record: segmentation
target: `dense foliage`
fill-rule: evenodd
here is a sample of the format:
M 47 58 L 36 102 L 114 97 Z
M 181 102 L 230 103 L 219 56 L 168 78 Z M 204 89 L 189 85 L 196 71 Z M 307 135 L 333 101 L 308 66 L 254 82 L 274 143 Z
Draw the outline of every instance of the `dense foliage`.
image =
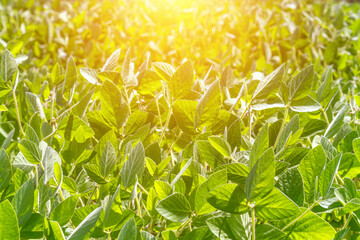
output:
M 354 3 L 323 1 L 314 3 L 309 1 L 225 1 L 106 1 L 20 1 L 0 0 L 0 7 L 0 218 L 0 239 L 202 239 L 357 239 L 360 231 L 360 156 L 359 93 L 360 7 Z

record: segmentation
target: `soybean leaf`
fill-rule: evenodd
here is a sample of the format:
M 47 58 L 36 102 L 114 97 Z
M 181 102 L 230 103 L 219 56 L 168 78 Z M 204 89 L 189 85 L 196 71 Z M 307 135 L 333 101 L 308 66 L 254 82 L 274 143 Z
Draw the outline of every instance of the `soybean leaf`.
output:
M 0 202 L 0 239 L 20 239 L 20 234 L 17 217 L 13 207 L 8 200 L 7 200 Z
M 137 230 L 136 223 L 134 219 L 135 218 L 130 218 L 132 219 L 128 220 L 122 228 L 117 239 L 120 240 L 136 240 L 137 238 Z
M 255 164 L 256 162 L 259 158 L 269 146 L 269 128 L 268 124 L 265 124 L 262 128 L 258 134 L 252 147 L 249 159 L 249 165 L 251 169 Z
M 139 142 L 131 152 L 121 171 L 121 179 L 124 186 L 126 188 L 130 186 L 135 183 L 136 177 L 140 177 L 144 170 L 145 164 L 145 153 L 144 148 L 141 142 Z
M 290 109 L 295 112 L 313 112 L 318 110 L 321 108 L 321 104 L 319 103 L 310 96 L 305 96 L 304 98 L 297 100 L 292 101 L 290 105 Z
M 107 80 L 102 84 L 100 99 L 102 107 L 101 110 L 104 117 L 107 121 L 118 129 L 121 128 L 125 121 L 128 116 L 129 109 L 125 100 L 117 86 L 113 83 Z
M 175 222 L 185 222 L 189 217 L 191 212 L 191 208 L 190 204 L 184 195 L 179 193 L 175 193 L 160 201 L 159 202 L 156 206 L 156 210 L 164 217 L 169 220 Z
M 280 190 L 288 197 L 298 205 L 303 207 L 304 199 L 304 190 L 303 181 L 300 173 L 298 169 L 296 168 L 291 168 L 282 174 L 279 178 L 275 185 L 275 187 L 276 187 Z
M 343 106 L 345 107 L 342 107 L 333 119 L 326 130 L 324 135 L 326 138 L 330 138 L 334 136 L 338 131 L 342 125 L 343 121 L 344 118 L 347 111 L 347 106 Z
M 298 220 L 295 224 L 287 228 L 284 232 L 292 239 L 301 239 L 320 240 L 324 240 L 333 239 L 336 233 L 333 227 L 322 218 L 309 210 L 305 215 Z M 290 222 L 299 216 L 296 215 L 286 222 Z M 302 213 L 306 210 L 302 209 Z
M 216 119 L 219 113 L 221 105 L 221 101 L 220 86 L 219 81 L 214 81 L 204 95 L 202 96 L 197 105 L 196 110 L 194 121 L 196 126 L 194 127 L 211 125 Z
M 13 76 L 17 70 L 18 69 L 17 64 L 14 57 L 10 51 L 6 49 L 1 53 L 0 75 L 1 81 L 7 82 L 12 80 Z
M 91 230 L 93 229 L 95 225 L 98 220 L 102 210 L 102 207 L 99 207 L 94 210 L 87 216 L 83 220 L 74 230 L 70 235 L 69 234 L 68 240 L 72 240 L 83 239 L 88 235 L 90 235 Z
M 260 218 L 266 220 L 280 220 L 291 217 L 295 215 L 300 212 L 299 207 L 291 200 L 287 197 L 277 188 L 273 188 L 272 192 L 265 197 L 255 202 L 255 214 Z
M 320 176 L 319 181 L 319 189 L 323 199 L 326 199 L 333 182 L 336 174 L 338 170 L 342 156 L 341 152 L 339 155 L 328 163 L 323 171 Z
M 29 180 L 23 184 L 17 191 L 13 199 L 12 200 L 12 204 L 16 213 L 18 221 L 19 226 L 23 226 L 31 216 L 33 208 L 34 202 L 34 185 L 32 180 Z
M 9 158 L 5 150 L 1 148 L 0 153 L 0 192 L 2 192 L 8 185 L 10 181 L 12 176 L 11 165 Z
M 207 201 L 214 207 L 225 212 L 237 214 L 240 213 L 244 213 L 248 211 L 248 207 L 246 203 L 245 194 L 239 185 L 231 183 L 229 183 L 217 187 L 211 190 L 208 196 Z
M 168 83 L 169 90 L 171 95 L 174 99 L 182 99 L 186 97 L 191 90 L 193 83 L 193 79 L 194 75 L 193 74 L 194 70 L 191 61 L 187 60 L 189 61 L 184 62 L 175 72 L 171 77 Z
M 195 132 L 194 125 L 194 121 L 197 103 L 196 101 L 190 100 L 184 100 L 180 99 L 182 100 L 177 100 L 174 102 L 173 109 L 173 115 L 175 119 L 177 124 L 180 128 L 180 129 L 186 133 L 190 134 L 194 134 Z
M 231 147 L 229 143 L 227 141 L 220 137 L 214 136 L 209 136 L 208 139 L 211 145 L 224 156 L 226 157 L 230 157 L 231 155 Z
M 321 145 L 319 145 L 314 148 L 310 150 L 300 163 L 298 167 L 303 179 L 304 185 L 305 198 L 306 202 L 310 203 L 310 204 L 317 200 L 317 190 L 315 187 L 316 183 L 316 179 L 319 178 L 322 171 L 326 162 L 326 157 L 325 152 Z
M 59 223 L 61 227 L 62 226 L 65 225 L 71 218 L 75 210 L 77 202 L 79 197 L 75 195 L 76 196 L 71 196 L 67 198 L 54 208 L 55 209 L 51 211 L 50 218 L 55 221 Z
M 112 71 L 117 65 L 118 60 L 120 56 L 121 49 L 117 49 L 117 50 L 113 52 L 109 58 L 108 58 L 101 71 L 103 72 L 106 71 Z
M 251 170 L 249 174 L 246 179 L 245 190 L 246 198 L 248 202 L 252 202 L 260 199 L 264 197 L 270 193 L 274 187 L 275 167 L 274 153 L 272 148 L 269 148 L 261 155 Z
M 271 240 L 275 239 L 279 240 L 284 239 L 287 237 L 285 233 L 284 233 L 279 229 L 271 225 L 267 224 L 258 224 L 260 225 L 256 225 L 255 231 L 255 235 L 256 239 L 267 240 Z
M 270 94 L 276 91 L 277 91 L 279 85 L 281 80 L 282 80 L 285 69 L 285 65 L 283 63 L 281 66 L 276 69 L 271 73 L 264 79 L 259 83 L 254 93 L 252 98 L 253 100 L 257 99 L 261 99 L 265 98 Z
M 307 96 L 311 89 L 309 86 L 311 86 L 313 81 L 314 75 L 314 67 L 315 66 L 311 65 L 307 67 L 306 67 L 299 72 L 295 77 L 290 80 L 288 84 L 289 90 L 289 100 L 291 101 L 301 99 Z
M 100 172 L 105 179 L 114 168 L 116 164 L 116 153 L 114 148 L 110 141 L 109 140 L 106 144 L 105 148 L 103 150 L 100 160 Z
M 29 162 L 33 164 L 37 164 L 40 163 L 41 159 L 42 159 L 40 150 L 38 146 L 34 143 L 28 140 L 24 139 L 20 141 L 18 146 L 19 148 L 19 149 L 23 155 Z
M 198 189 L 195 196 L 194 207 L 197 214 L 200 215 L 208 213 L 210 213 L 215 209 L 207 202 L 206 198 L 208 193 L 213 189 L 218 186 L 225 184 L 227 180 L 226 170 L 221 170 L 219 171 L 214 173 L 208 177 L 206 181 L 201 184 Z

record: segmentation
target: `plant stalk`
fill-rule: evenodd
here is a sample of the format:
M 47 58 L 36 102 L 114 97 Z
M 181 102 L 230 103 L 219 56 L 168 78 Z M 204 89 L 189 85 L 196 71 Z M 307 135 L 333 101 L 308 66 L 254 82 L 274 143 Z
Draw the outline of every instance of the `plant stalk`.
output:
M 17 120 L 21 134 L 25 136 L 26 136 L 25 132 L 23 130 L 21 123 L 19 110 L 16 96 L 15 91 L 16 90 L 12 90 L 12 93 L 14 101 L 16 113 L 17 116 Z
M 305 210 L 302 214 L 287 225 L 282 229 L 280 230 L 283 231 L 285 230 L 294 224 L 299 220 L 308 212 L 317 204 L 317 201 L 315 201 L 309 208 Z
M 276 140 L 274 144 L 274 149 L 275 149 L 280 139 L 281 134 L 285 126 L 286 121 L 288 113 L 290 106 L 291 105 L 287 104 L 286 107 L 284 115 L 282 124 L 278 134 Z
M 251 207 L 251 211 L 252 225 L 252 240 L 255 240 L 255 226 L 256 222 L 255 215 L 255 207 Z

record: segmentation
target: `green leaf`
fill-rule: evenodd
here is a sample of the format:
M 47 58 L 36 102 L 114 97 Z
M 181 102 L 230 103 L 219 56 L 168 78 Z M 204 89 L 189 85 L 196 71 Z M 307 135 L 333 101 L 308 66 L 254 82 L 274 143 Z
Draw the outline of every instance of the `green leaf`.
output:
M 51 219 L 59 223 L 61 225 L 59 226 L 64 226 L 71 218 L 75 210 L 77 202 L 79 198 L 78 196 L 70 196 L 63 201 L 52 210 L 50 216 Z
M 289 236 L 290 239 L 299 240 L 307 239 L 310 240 L 326 240 L 334 238 L 336 232 L 331 225 L 322 218 L 309 210 L 304 216 L 299 219 L 296 223 L 283 231 Z M 292 218 L 287 221 L 290 222 L 298 217 L 297 215 Z
M 75 62 L 72 56 L 70 56 L 67 62 L 65 77 L 64 87 L 62 93 L 63 94 L 68 94 L 71 89 L 73 88 L 75 83 L 77 79 L 77 72 Z M 71 92 L 70 91 L 69 98 L 71 94 Z
M 18 69 L 17 64 L 14 57 L 10 51 L 6 49 L 5 49 L 1 55 L 0 61 L 1 59 L 0 70 L 0 80 L 6 82 L 11 81 L 13 78 L 13 76 L 17 70 Z
M 129 110 L 126 102 L 120 91 L 116 85 L 110 81 L 106 80 L 102 85 L 100 98 L 101 104 L 101 110 L 104 117 L 107 121 L 118 129 L 120 129 L 126 120 L 128 116 Z
M 42 105 L 40 98 L 36 95 L 30 92 L 26 92 L 26 96 L 29 101 L 32 108 L 35 113 L 39 113 L 38 114 L 40 118 L 40 119 L 44 120 L 46 118 Z
M 55 175 L 55 163 L 57 163 L 60 167 L 61 165 L 61 158 L 57 152 L 52 148 L 48 146 L 47 146 L 45 150 L 44 156 L 43 158 L 44 174 L 44 183 L 48 183 Z
M 343 208 L 342 207 L 338 213 L 338 216 L 342 216 L 346 214 L 354 212 L 360 209 L 360 200 L 359 198 L 355 198 L 353 199 L 352 199 L 348 202 L 347 202 Z
M 319 189 L 323 199 L 327 199 L 326 198 L 329 192 L 339 167 L 342 156 L 341 152 L 336 158 L 332 160 L 328 163 L 323 171 L 320 176 L 319 181 Z
M 316 183 L 316 179 L 319 178 L 322 171 L 326 162 L 326 157 L 325 152 L 321 145 L 318 146 L 310 150 L 307 155 L 303 158 L 298 167 L 303 179 L 304 183 L 305 200 L 310 204 L 317 200 L 317 191 L 315 187 Z
M 131 51 L 130 47 L 129 47 L 126 54 L 122 67 L 121 71 L 121 75 L 125 86 L 137 86 L 137 81 L 134 74 L 134 70 L 132 66 L 131 65 Z
M 319 103 L 310 96 L 305 96 L 304 98 L 297 100 L 291 101 L 290 105 L 290 109 L 295 112 L 313 112 L 318 110 L 321 108 L 321 104 Z
M 79 143 L 81 143 L 90 138 L 95 134 L 93 130 L 81 119 L 78 117 L 74 115 L 70 115 L 61 120 L 57 131 L 61 136 L 70 141 L 72 141 L 75 139 L 80 140 Z M 81 136 L 78 135 L 81 133 Z
M 174 99 L 184 99 L 192 89 L 194 75 L 194 71 L 192 63 L 188 60 L 189 61 L 184 62 L 175 72 L 171 77 L 168 83 L 170 94 Z
M 12 174 L 10 161 L 8 156 L 5 150 L 1 148 L 0 153 L 0 192 L 2 192 L 8 185 L 12 177 Z
M 132 219 L 128 220 L 122 228 L 117 239 L 120 240 L 136 240 L 137 238 L 137 230 L 136 223 L 134 219 L 135 218 L 130 218 Z
M 173 190 L 170 184 L 169 183 L 157 180 L 155 180 L 154 185 L 154 187 L 158 197 L 160 200 L 165 198 L 170 195 L 173 191 Z
M 249 167 L 252 168 L 255 164 L 256 162 L 259 158 L 265 151 L 269 146 L 269 128 L 268 124 L 265 124 L 262 128 L 258 134 L 252 147 L 249 159 Z
M 126 188 L 130 186 L 135 183 L 136 177 L 140 177 L 142 174 L 144 170 L 145 164 L 145 153 L 144 148 L 141 142 L 139 142 L 131 152 L 130 155 L 121 170 L 121 179 L 124 186 Z
M 0 202 L 0 239 L 20 239 L 20 234 L 17 217 L 15 212 L 12 206 L 8 200 L 7 200 Z
M 49 235 L 48 239 L 65 240 L 65 237 L 61 228 L 61 227 L 58 222 L 50 220 L 49 221 L 49 222 L 51 230 L 50 237 Z
M 343 106 L 336 115 L 331 122 L 325 132 L 324 137 L 329 138 L 333 137 L 339 130 L 342 125 L 344 117 L 345 117 L 347 110 L 347 106 Z
M 57 85 L 62 81 L 64 77 L 61 75 L 60 66 L 58 62 L 57 62 L 53 68 L 50 76 L 50 80 L 53 85 Z
M 98 71 L 94 69 L 88 68 L 80 68 L 79 70 L 82 77 L 86 79 L 86 80 L 92 84 L 97 85 L 99 85 L 101 81 L 99 79 L 97 75 Z
M 239 215 L 237 214 L 231 214 L 231 217 L 213 217 L 206 220 L 206 223 L 213 234 L 217 237 L 221 239 L 249 239 L 251 238 L 250 221 L 248 214 Z M 206 239 L 208 238 L 203 238 Z
M 298 206 L 286 196 L 277 188 L 273 188 L 272 192 L 265 197 L 255 202 L 255 212 L 256 216 L 264 220 L 280 220 L 291 217 L 298 213 L 300 210 Z
M 195 160 L 201 163 L 202 162 L 206 162 L 212 167 L 210 168 L 215 168 L 224 162 L 223 157 L 216 149 L 212 147 L 209 141 L 201 140 L 197 140 L 194 145 L 194 160 Z
M 17 191 L 13 199 L 12 200 L 12 204 L 16 213 L 19 225 L 19 226 L 23 226 L 31 216 L 33 208 L 34 202 L 34 185 L 32 181 L 33 180 L 29 180 L 23 184 Z
M 34 143 L 28 140 L 24 139 L 20 141 L 19 142 L 18 147 L 21 152 L 28 161 L 33 164 L 37 164 L 40 163 L 42 158 L 40 150 L 38 146 Z
M 259 83 L 254 93 L 252 98 L 253 100 L 257 99 L 261 99 L 265 98 L 270 94 L 277 91 L 279 85 L 281 80 L 282 80 L 285 70 L 285 66 L 283 63 L 281 66 L 276 69 L 271 73 L 264 79 Z
M 186 133 L 190 134 L 194 134 L 195 133 L 194 124 L 195 114 L 196 110 L 197 102 L 192 100 L 184 100 L 180 99 L 182 100 L 177 100 L 174 102 L 173 109 L 173 115 L 175 119 L 177 124 L 180 128 L 180 129 Z
M 222 73 L 221 75 L 220 84 L 222 88 L 226 87 L 229 88 L 233 86 L 235 78 L 232 71 L 231 66 L 228 65 Z
M 244 213 L 248 211 L 248 207 L 246 203 L 245 194 L 239 185 L 230 183 L 213 188 L 210 192 L 207 196 L 208 196 L 207 201 L 214 207 L 225 212 L 236 214 L 240 213 Z
M 275 187 L 282 191 L 282 192 L 299 206 L 303 206 L 304 200 L 304 190 L 303 181 L 300 172 L 297 168 L 293 168 L 289 169 L 281 175 L 275 185 Z
M 102 72 L 107 71 L 112 71 L 117 65 L 120 55 L 121 49 L 118 49 L 112 53 L 110 57 L 109 57 L 101 70 Z
M 111 197 L 105 208 L 105 215 L 103 220 L 104 226 L 104 228 L 108 228 L 112 227 L 118 223 L 119 216 L 120 216 L 122 212 L 121 205 L 120 186 L 119 184 L 114 194 Z
M 245 190 L 246 198 L 248 202 L 252 202 L 260 199 L 264 197 L 270 193 L 274 187 L 275 167 L 274 153 L 272 148 L 269 148 L 261 155 L 251 170 L 247 178 L 246 177 Z
M 102 211 L 102 207 L 99 207 L 94 210 L 85 218 L 83 220 L 74 230 L 70 235 L 69 234 L 68 240 L 73 240 L 84 239 L 85 237 L 90 235 L 90 232 L 94 227 L 99 218 L 100 215 Z
M 114 148 L 110 141 L 108 141 L 102 153 L 100 160 L 100 171 L 103 177 L 105 178 L 111 173 L 114 168 L 116 164 L 116 153 Z
M 107 183 L 106 179 L 104 179 L 101 172 L 100 171 L 100 167 L 98 165 L 94 164 L 85 164 L 87 165 L 83 165 L 83 167 L 85 170 L 88 176 L 94 181 L 99 184 L 105 184 Z
M 242 120 L 238 119 L 229 127 L 227 131 L 226 138 L 227 142 L 231 145 L 233 151 L 236 147 L 237 151 L 241 149 L 241 121 Z
M 331 89 L 331 86 L 333 81 L 332 68 L 330 67 L 328 67 L 321 77 L 321 84 L 317 92 L 317 100 L 318 102 L 322 102 L 329 94 Z
M 175 222 L 185 222 L 189 217 L 191 212 L 191 208 L 190 204 L 184 195 L 179 193 L 175 193 L 160 201 L 159 202 L 156 206 L 156 210 L 164 217 L 169 220 Z
M 211 145 L 224 156 L 226 157 L 230 157 L 231 155 L 231 147 L 229 143 L 227 141 L 220 137 L 214 136 L 209 136 L 208 139 Z
M 286 125 L 280 135 L 279 140 L 276 146 L 276 152 L 279 152 L 287 143 L 292 134 L 293 134 L 299 130 L 300 126 L 299 114 L 298 116 L 296 113 Z
M 210 213 L 215 210 L 214 209 L 207 201 L 206 199 L 209 192 L 216 187 L 227 183 L 227 179 L 226 170 L 221 170 L 219 171 L 214 173 L 207 178 L 206 181 L 201 184 L 198 189 L 195 196 L 194 207 L 197 214 L 200 215 Z
M 154 61 L 153 66 L 156 72 L 161 78 L 167 82 L 170 82 L 170 80 L 172 76 L 176 70 L 169 64 L 164 62 L 155 62 Z
M 145 70 L 144 74 L 143 74 L 139 80 L 139 83 L 137 87 L 137 91 L 141 94 L 144 95 L 149 94 L 153 95 L 155 91 L 159 90 L 161 87 L 161 79 L 155 71 L 151 70 Z
M 220 86 L 219 81 L 214 81 L 206 92 L 200 99 L 198 102 L 196 109 L 194 121 L 195 123 L 195 127 L 211 125 L 216 119 L 219 113 L 221 106 L 221 101 Z
M 301 99 L 307 96 L 312 88 L 308 87 L 311 86 L 313 81 L 314 75 L 314 67 L 315 66 L 311 65 L 307 67 L 306 67 L 299 72 L 295 77 L 290 80 L 288 84 L 289 90 L 289 100 L 291 101 Z
M 285 233 L 284 233 L 279 229 L 271 225 L 267 224 L 258 224 L 260 225 L 256 225 L 255 232 L 256 239 L 267 240 L 274 240 L 272 239 L 280 240 L 284 239 L 287 237 Z

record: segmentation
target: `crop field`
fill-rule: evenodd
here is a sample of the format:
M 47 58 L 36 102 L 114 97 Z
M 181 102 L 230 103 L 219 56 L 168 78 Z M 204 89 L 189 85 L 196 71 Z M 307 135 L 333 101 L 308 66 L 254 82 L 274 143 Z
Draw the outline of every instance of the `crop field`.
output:
M 77 240 L 89 239 L 148 240 L 323 240 L 360 239 L 360 2 L 341 0 L 129 0 L 0 0 L 0 240 L 32 239 Z

